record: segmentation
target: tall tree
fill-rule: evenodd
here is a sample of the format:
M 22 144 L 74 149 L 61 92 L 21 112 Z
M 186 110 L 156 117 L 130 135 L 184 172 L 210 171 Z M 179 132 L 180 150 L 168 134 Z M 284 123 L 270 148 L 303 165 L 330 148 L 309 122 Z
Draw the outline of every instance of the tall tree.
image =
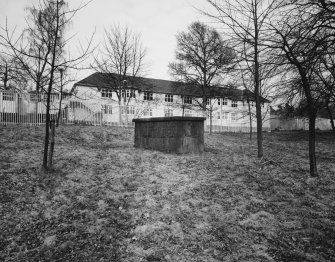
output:
M 42 89 L 46 96 L 46 112 L 45 133 L 43 159 L 42 165 L 44 169 L 49 170 L 48 163 L 48 154 L 50 130 L 50 111 L 51 95 L 55 86 L 57 69 L 61 67 L 73 67 L 83 60 L 89 54 L 90 42 L 88 43 L 87 48 L 82 50 L 78 56 L 73 58 L 69 57 L 65 59 L 64 54 L 64 47 L 69 44 L 70 37 L 66 39 L 65 34 L 66 27 L 71 21 L 73 17 L 83 6 L 75 9 L 70 9 L 66 1 L 62 0 L 41 0 L 37 5 L 33 5 L 28 8 L 27 24 L 27 28 L 20 34 L 18 38 L 14 39 L 14 32 L 10 32 L 7 26 L 3 28 L 3 34 L 0 34 L 1 42 L 21 64 L 22 67 L 35 83 L 37 93 Z
M 193 87 L 193 93 L 202 98 L 198 105 L 204 112 L 208 109 L 211 112 L 208 100 L 213 98 L 213 91 L 220 82 L 222 74 L 226 72 L 233 67 L 233 63 L 235 56 L 233 51 L 221 37 L 219 33 L 214 29 L 200 22 L 194 22 L 189 26 L 187 31 L 179 33 L 177 37 L 176 62 L 170 63 L 169 67 L 171 74 L 175 79 L 183 82 Z
M 134 94 L 134 90 L 128 90 L 135 87 L 141 77 L 145 72 L 145 62 L 146 50 L 141 43 L 140 35 L 133 32 L 126 26 L 125 27 L 113 26 L 108 29 L 110 30 L 105 30 L 105 41 L 103 46 L 99 53 L 95 58 L 93 66 L 98 72 L 102 73 L 102 77 L 104 82 L 109 84 L 110 91 L 116 94 L 118 100 L 119 110 L 119 123 L 122 124 L 122 107 L 127 105 L 127 104 Z M 132 95 L 126 96 L 127 91 L 131 91 Z
M 261 74 L 262 68 L 266 63 L 266 59 L 264 55 L 265 50 L 262 46 L 264 39 L 265 22 L 270 20 L 273 15 L 277 5 L 276 0 L 239 0 L 241 1 L 227 0 L 218 1 L 212 0 L 207 0 L 211 7 L 214 8 L 214 11 L 203 11 L 204 14 L 217 21 L 222 25 L 229 35 L 234 46 L 235 51 L 239 57 L 240 63 L 243 67 L 243 71 L 248 71 L 251 73 L 253 82 L 253 93 L 255 94 L 256 110 L 257 132 L 258 155 L 259 159 L 263 156 L 262 114 L 261 107 L 262 82 L 262 78 Z
M 269 25 L 272 30 L 273 34 L 269 34 L 268 43 L 270 47 L 274 49 L 273 56 L 281 66 L 285 68 L 287 72 L 286 77 L 287 80 L 298 84 L 290 86 L 294 94 L 301 94 L 307 103 L 309 122 L 309 151 L 310 173 L 312 177 L 318 176 L 316 160 L 315 143 L 316 136 L 315 129 L 315 124 L 317 112 L 320 107 L 320 85 L 317 84 L 316 77 L 316 71 L 324 55 L 325 51 L 329 50 L 334 43 L 334 28 L 332 23 L 328 19 L 324 19 L 319 15 L 323 10 L 323 6 L 314 5 L 314 1 L 294 1 L 286 1 L 279 11 L 280 16 L 270 22 Z M 329 1 L 319 1 L 323 3 Z

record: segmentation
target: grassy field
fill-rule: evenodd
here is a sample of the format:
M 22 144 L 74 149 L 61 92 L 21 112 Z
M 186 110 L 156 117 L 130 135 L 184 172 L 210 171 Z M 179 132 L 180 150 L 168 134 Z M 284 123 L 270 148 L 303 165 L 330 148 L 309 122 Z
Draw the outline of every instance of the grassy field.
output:
M 319 134 L 317 140 L 317 157 L 320 179 L 309 179 L 308 171 L 307 133 L 265 133 L 264 142 L 265 157 L 261 160 L 256 159 L 257 150 L 255 139 L 250 141 L 247 134 L 205 134 L 205 152 L 201 155 L 178 155 L 133 148 L 133 130 L 108 127 L 65 126 L 57 129 L 53 171 L 47 174 L 41 171 L 43 140 L 43 127 L 10 127 L 0 126 L 0 261 L 230 261 L 335 261 L 335 137 L 330 134 Z

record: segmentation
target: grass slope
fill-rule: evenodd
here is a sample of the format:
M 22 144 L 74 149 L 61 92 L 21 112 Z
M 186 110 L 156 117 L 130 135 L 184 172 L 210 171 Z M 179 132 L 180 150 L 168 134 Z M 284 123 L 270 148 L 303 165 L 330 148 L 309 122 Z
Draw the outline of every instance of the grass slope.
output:
M 329 134 L 318 134 L 317 155 L 320 178 L 316 180 L 308 177 L 307 133 L 265 134 L 264 143 L 266 157 L 260 161 L 256 157 L 256 141 L 249 141 L 247 134 L 205 134 L 205 152 L 201 155 L 177 155 L 133 148 L 133 130 L 108 127 L 65 126 L 57 129 L 53 172 L 46 174 L 40 171 L 43 146 L 43 127 L 0 127 L 0 261 L 181 261 L 335 261 L 335 138 Z

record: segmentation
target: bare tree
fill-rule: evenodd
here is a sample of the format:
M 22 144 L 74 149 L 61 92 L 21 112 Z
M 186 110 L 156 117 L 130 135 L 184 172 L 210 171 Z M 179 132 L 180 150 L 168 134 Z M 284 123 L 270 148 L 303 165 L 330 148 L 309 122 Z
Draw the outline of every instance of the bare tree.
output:
M 177 80 L 184 82 L 194 89 L 190 91 L 192 95 L 203 98 L 200 101 L 196 100 L 198 106 L 203 110 L 205 115 L 206 109 L 208 109 L 207 104 L 208 99 L 212 98 L 213 94 L 213 87 L 217 88 L 222 76 L 222 73 L 225 73 L 232 68 L 235 55 L 232 49 L 224 42 L 219 34 L 215 29 L 211 28 L 200 22 L 193 22 L 188 28 L 188 32 L 182 32 L 177 35 L 177 43 L 176 58 L 177 62 L 169 63 L 170 74 Z
M 274 11 L 277 7 L 276 0 L 243 0 L 239 1 L 227 0 L 218 1 L 212 0 L 206 0 L 215 11 L 211 12 L 201 11 L 207 16 L 219 22 L 224 28 L 231 39 L 234 49 L 240 60 L 240 64 L 243 68 L 243 72 L 248 71 L 252 74 L 253 86 L 252 90 L 255 95 L 256 108 L 257 130 L 258 158 L 263 157 L 262 115 L 261 106 L 262 84 L 262 80 L 261 72 L 266 63 L 266 59 L 264 55 L 265 50 L 262 45 L 264 41 L 265 22 L 269 20 L 273 15 Z
M 309 122 L 309 151 L 310 173 L 312 177 L 318 176 L 315 152 L 315 141 L 316 137 L 315 128 L 315 124 L 317 112 L 320 107 L 320 100 L 322 96 L 320 92 L 320 87 L 316 80 L 316 70 L 322 59 L 325 50 L 329 50 L 334 43 L 334 27 L 328 20 L 322 19 L 319 15 L 323 7 L 319 10 L 314 9 L 319 5 L 309 4 L 313 1 L 287 1 L 279 12 L 280 16 L 269 23 L 273 33 L 269 35 L 268 42 L 270 47 L 274 48 L 273 57 L 277 59 L 278 63 L 287 71 L 285 78 L 286 83 L 296 83 L 288 89 L 293 95 L 300 95 L 307 103 Z
M 108 88 L 117 95 L 119 110 L 119 123 L 122 124 L 122 107 L 127 105 L 132 97 L 133 99 L 135 92 L 133 90 L 140 80 L 145 71 L 145 65 L 144 61 L 146 53 L 146 49 L 141 45 L 140 35 L 132 32 L 128 27 L 112 26 L 109 30 L 105 30 L 105 36 L 106 38 L 103 47 L 100 51 L 100 54 L 96 56 L 93 67 L 99 72 L 102 73 L 101 78 L 104 83 L 108 83 Z M 128 91 L 130 95 L 126 96 Z
M 0 57 L 0 79 L 3 83 L 3 87 L 5 90 L 13 87 L 17 89 L 21 89 L 24 88 L 27 83 L 27 77 L 18 60 L 5 54 L 1 54 Z
M 28 13 L 27 22 L 27 28 L 16 38 L 14 38 L 14 32 L 10 32 L 7 26 L 2 28 L 1 41 L 6 48 L 11 51 L 11 55 L 20 61 L 22 67 L 36 85 L 36 92 L 44 91 L 46 98 L 46 113 L 45 132 L 43 162 L 42 166 L 45 170 L 49 169 L 48 163 L 52 163 L 52 159 L 48 161 L 48 153 L 50 133 L 50 109 L 51 95 L 54 89 L 57 78 L 56 75 L 57 69 L 61 67 L 74 67 L 88 55 L 91 41 L 88 43 L 87 48 L 81 50 L 81 54 L 74 58 L 69 57 L 67 58 L 64 57 L 64 50 L 71 37 L 65 39 L 65 31 L 67 26 L 71 21 L 73 17 L 83 6 L 75 9 L 70 9 L 64 0 L 41 0 L 37 5 L 33 5 L 27 9 Z

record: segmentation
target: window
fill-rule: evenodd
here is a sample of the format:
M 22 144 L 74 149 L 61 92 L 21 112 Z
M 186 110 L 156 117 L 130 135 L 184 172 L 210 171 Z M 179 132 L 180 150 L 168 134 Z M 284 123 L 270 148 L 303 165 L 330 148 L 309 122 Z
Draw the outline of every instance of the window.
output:
M 31 94 L 29 95 L 30 97 L 30 101 L 33 102 L 37 102 L 41 101 L 40 96 L 41 95 L 35 94 Z
M 173 95 L 167 94 L 165 96 L 165 102 L 173 102 Z
M 218 105 L 224 105 L 224 106 L 228 105 L 228 99 L 226 98 L 219 98 L 218 101 Z
M 237 107 L 237 101 L 233 100 L 231 104 L 232 107 Z
M 33 102 L 47 102 L 47 94 L 36 94 L 32 93 L 28 96 L 30 96 L 30 101 Z M 58 93 L 54 93 L 50 95 L 50 102 L 54 102 L 55 100 L 59 100 L 60 95 Z
M 189 117 L 193 116 L 192 115 L 192 111 L 188 109 L 185 109 L 184 114 L 184 116 Z
M 216 114 L 215 112 L 215 119 L 220 119 L 221 118 L 220 113 L 221 112 L 217 112 Z
M 5 92 L 7 91 L 3 92 L 3 100 L 12 101 L 14 101 L 14 93 L 12 92 Z
M 146 108 L 145 110 L 144 108 L 143 115 L 144 116 L 152 116 L 152 109 L 150 108 Z
M 207 99 L 207 105 L 211 106 L 209 105 L 211 105 L 211 100 L 209 99 Z
M 165 118 L 166 117 L 174 116 L 173 115 L 173 110 L 168 108 L 167 107 L 164 111 Z
M 229 99 L 225 98 L 223 100 L 222 106 L 223 105 L 227 106 L 228 104 L 228 100 Z
M 127 106 L 127 114 L 130 115 L 134 115 L 135 114 L 135 110 L 134 106 Z
M 229 113 L 227 112 L 222 112 L 222 119 L 224 120 L 228 120 L 229 116 Z
M 237 121 L 238 119 L 238 117 L 237 113 L 231 113 L 231 120 L 233 121 Z
M 59 100 L 59 94 L 55 93 L 57 94 L 51 94 L 50 99 L 51 103 L 52 102 L 56 100 Z M 47 99 L 47 95 L 45 95 L 45 101 Z
M 106 88 L 102 88 L 101 91 L 101 96 L 104 98 L 111 98 L 112 96 L 112 90 Z
M 110 105 L 102 105 L 102 113 L 105 114 L 112 114 L 112 106 Z
M 136 91 L 132 90 L 126 89 L 128 90 L 122 90 L 121 95 L 123 97 L 126 95 L 127 98 L 131 98 L 131 97 L 135 98 L 135 92 Z
M 151 101 L 153 100 L 153 93 L 151 92 L 144 92 L 144 100 Z
M 183 99 L 183 103 L 186 104 L 192 104 L 192 99 L 193 101 L 192 97 L 188 96 L 184 96 Z

